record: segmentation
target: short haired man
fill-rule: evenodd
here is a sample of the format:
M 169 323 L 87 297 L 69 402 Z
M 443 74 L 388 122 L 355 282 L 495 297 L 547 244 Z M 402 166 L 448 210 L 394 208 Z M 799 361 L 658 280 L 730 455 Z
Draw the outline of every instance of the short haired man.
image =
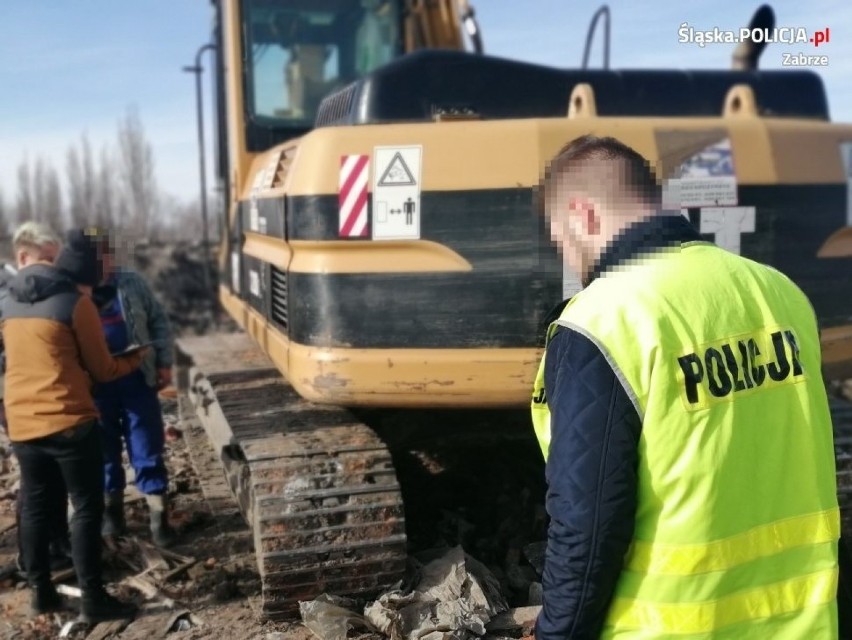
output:
M 645 158 L 615 139 L 586 136 L 569 143 L 551 162 L 541 186 L 549 228 L 566 264 L 579 273 L 585 288 L 568 302 L 548 331 L 547 345 L 533 391 L 532 417 L 547 463 L 549 530 L 543 582 L 543 610 L 537 622 L 536 640 L 579 638 L 836 638 L 839 520 L 831 419 L 821 372 L 820 345 L 814 313 L 805 295 L 783 274 L 706 242 L 680 214 L 662 211 L 656 179 Z
M 0 270 L 0 319 L 2 319 L 2 306 L 9 293 L 9 286 L 19 270 L 38 262 L 52 265 L 61 249 L 61 241 L 58 235 L 48 226 L 42 223 L 29 221 L 20 225 L 13 234 L 12 246 L 16 262 L 15 266 L 4 264 Z M 61 475 L 57 471 L 51 481 L 55 488 L 51 493 L 57 499 L 51 511 L 52 517 L 50 551 L 51 570 L 60 570 L 71 566 L 69 534 L 67 516 L 67 496 Z M 23 560 L 20 519 L 26 486 L 22 484 L 19 488 L 16 504 L 16 515 L 18 538 L 18 554 L 17 563 L 20 570 L 25 572 L 26 568 Z M 3 404 L 3 393 L 5 370 L 5 349 L 0 354 L 0 422 L 5 430 L 5 408 Z

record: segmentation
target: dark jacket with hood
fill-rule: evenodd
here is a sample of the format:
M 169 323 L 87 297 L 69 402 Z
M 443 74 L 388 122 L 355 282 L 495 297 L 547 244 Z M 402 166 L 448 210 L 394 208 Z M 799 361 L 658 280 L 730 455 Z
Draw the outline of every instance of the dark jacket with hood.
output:
M 93 382 L 107 382 L 127 374 L 137 368 L 142 357 L 139 352 L 114 359 L 109 353 L 96 307 L 89 296 L 80 293 L 74 282 L 60 270 L 48 264 L 38 263 L 24 268 L 12 279 L 2 310 L 2 334 L 6 357 L 5 402 L 10 441 L 24 441 L 48 436 L 97 418 L 98 414 L 91 393 Z

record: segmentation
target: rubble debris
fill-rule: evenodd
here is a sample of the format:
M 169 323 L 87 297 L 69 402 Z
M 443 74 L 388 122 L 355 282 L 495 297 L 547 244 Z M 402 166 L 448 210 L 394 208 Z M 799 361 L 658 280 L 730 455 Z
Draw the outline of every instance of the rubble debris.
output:
M 541 606 L 527 606 L 508 610 L 494 617 L 486 626 L 488 633 L 508 633 L 520 631 L 524 635 L 528 635 L 532 633 L 534 629 L 536 620 L 541 610 Z
M 165 627 L 164 635 L 177 631 L 185 631 L 197 627 L 203 626 L 203 621 L 194 615 L 188 610 L 183 610 L 177 612 L 170 617 Z
M 540 576 L 543 574 L 546 550 L 547 545 L 546 541 L 529 543 L 522 548 L 525 556 L 536 572 Z
M 88 628 L 87 624 L 78 619 L 74 619 L 67 622 L 62 626 L 59 634 L 59 638 L 67 638 L 75 636 L 79 633 L 82 632 Z
M 363 629 L 369 631 L 375 630 L 365 617 L 351 611 L 355 608 L 356 602 L 346 598 L 325 594 L 323 594 L 311 602 L 300 602 L 299 607 L 302 620 L 306 627 L 321 640 L 346 640 L 350 630 Z
M 354 602 L 325 595 L 313 601 L 299 603 L 304 624 L 322 640 L 345 640 L 349 631 L 357 628 L 374 629 L 391 640 L 465 640 L 486 634 L 486 625 L 495 616 L 509 608 L 497 580 L 484 565 L 466 554 L 459 545 L 424 566 L 417 567 L 413 589 L 404 589 L 402 582 L 366 607 L 363 616 L 353 612 Z

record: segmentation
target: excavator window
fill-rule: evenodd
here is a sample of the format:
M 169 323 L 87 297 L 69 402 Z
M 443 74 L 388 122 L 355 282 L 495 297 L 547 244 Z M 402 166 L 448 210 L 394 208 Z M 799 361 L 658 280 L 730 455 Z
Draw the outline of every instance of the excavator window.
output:
M 243 5 L 246 47 L 246 93 L 250 116 L 274 126 L 312 126 L 321 99 L 402 54 L 401 21 L 401 0 L 245 0 Z

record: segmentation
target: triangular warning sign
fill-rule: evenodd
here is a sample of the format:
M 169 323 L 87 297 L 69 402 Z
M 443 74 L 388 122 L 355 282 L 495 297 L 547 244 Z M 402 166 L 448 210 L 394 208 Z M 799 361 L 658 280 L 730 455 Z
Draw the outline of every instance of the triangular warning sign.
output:
M 400 152 L 396 152 L 391 161 L 387 167 L 378 183 L 378 186 L 415 186 L 416 182 L 410 170 L 404 160 Z

